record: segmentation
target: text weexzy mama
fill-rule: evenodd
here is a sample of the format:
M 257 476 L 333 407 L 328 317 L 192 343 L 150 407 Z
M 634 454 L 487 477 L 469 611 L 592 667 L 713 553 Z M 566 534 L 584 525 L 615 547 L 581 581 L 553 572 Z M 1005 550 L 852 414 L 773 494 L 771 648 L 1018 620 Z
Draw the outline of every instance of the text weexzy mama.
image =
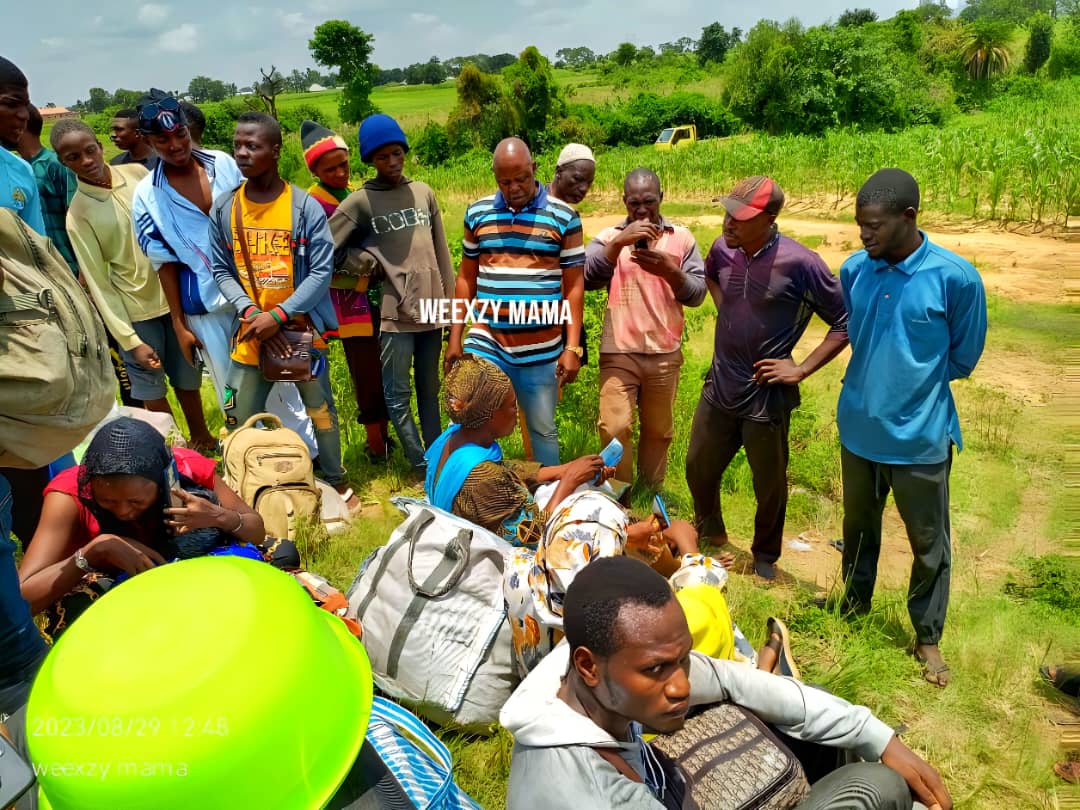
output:
M 442 325 L 449 324 L 494 323 L 520 325 L 567 325 L 573 323 L 569 300 L 521 300 L 436 298 L 438 299 L 419 299 L 420 318 L 422 322 Z

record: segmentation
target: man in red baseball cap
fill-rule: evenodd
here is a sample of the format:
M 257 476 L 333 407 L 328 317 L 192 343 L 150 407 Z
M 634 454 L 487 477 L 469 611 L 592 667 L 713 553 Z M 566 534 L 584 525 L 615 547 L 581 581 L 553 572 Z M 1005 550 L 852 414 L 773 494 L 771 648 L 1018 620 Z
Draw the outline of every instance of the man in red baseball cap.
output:
M 687 480 L 694 502 L 698 533 L 718 546 L 728 541 L 720 505 L 719 486 L 724 472 L 740 447 L 744 447 L 752 475 L 757 507 L 752 549 L 756 574 L 773 580 L 781 550 L 787 500 L 788 431 L 791 411 L 799 404 L 798 383 L 836 356 L 847 344 L 847 316 L 839 282 L 817 254 L 778 232 L 775 220 L 784 203 L 784 192 L 772 178 L 755 175 L 740 181 L 722 201 L 726 211 L 723 235 L 715 241 L 705 261 L 706 283 L 717 307 L 713 360 L 693 421 L 687 457 Z M 822 342 L 798 365 L 791 354 L 815 312 L 832 328 Z

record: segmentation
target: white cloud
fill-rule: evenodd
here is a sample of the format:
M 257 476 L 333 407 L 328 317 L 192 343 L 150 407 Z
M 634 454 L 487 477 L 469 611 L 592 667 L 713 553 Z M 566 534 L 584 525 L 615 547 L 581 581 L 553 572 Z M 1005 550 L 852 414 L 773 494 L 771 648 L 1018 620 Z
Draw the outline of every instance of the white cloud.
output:
M 68 41 L 62 37 L 48 37 L 40 40 L 41 44 L 49 48 L 55 48 L 64 47 Z
M 156 47 L 162 51 L 178 53 L 187 53 L 196 50 L 199 40 L 197 27 L 190 23 L 185 23 L 158 36 Z
M 435 15 L 418 12 L 414 12 L 409 15 L 412 22 L 423 25 L 432 25 L 439 22 L 439 17 Z
M 147 26 L 156 26 L 161 24 L 170 16 L 170 8 L 164 5 L 152 3 L 148 3 L 140 7 L 137 13 L 137 18 L 139 22 Z
M 284 28 L 288 29 L 292 29 L 306 25 L 306 18 L 304 14 L 299 12 L 284 12 L 279 10 L 277 13 L 279 21 Z

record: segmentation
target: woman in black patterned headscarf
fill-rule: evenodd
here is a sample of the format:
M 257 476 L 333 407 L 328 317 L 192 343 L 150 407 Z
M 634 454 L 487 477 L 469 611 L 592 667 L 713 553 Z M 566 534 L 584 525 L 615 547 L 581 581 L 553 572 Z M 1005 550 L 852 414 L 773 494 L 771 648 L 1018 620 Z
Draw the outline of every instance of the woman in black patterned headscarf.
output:
M 257 544 L 266 540 L 262 518 L 216 475 L 214 461 L 186 448 L 169 448 L 159 433 L 144 421 L 124 417 L 108 423 L 97 432 L 87 450 L 82 464 L 61 473 L 47 486 L 41 520 L 19 568 L 21 590 L 35 614 L 75 590 L 83 590 L 90 601 L 105 589 L 94 584 L 137 574 L 170 560 L 209 554 L 214 548 L 236 541 Z M 175 464 L 177 486 L 172 491 L 178 506 L 171 507 L 166 471 Z

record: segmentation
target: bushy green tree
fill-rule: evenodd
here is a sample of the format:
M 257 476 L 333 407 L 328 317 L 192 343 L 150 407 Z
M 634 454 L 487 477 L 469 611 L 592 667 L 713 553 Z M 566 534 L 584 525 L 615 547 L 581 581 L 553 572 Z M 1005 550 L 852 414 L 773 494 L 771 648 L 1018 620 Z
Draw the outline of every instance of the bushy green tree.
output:
M 837 19 L 837 26 L 842 27 L 859 27 L 877 20 L 877 13 L 871 9 L 865 8 L 860 9 L 848 9 Z
M 581 69 L 593 65 L 597 58 L 595 53 L 590 49 L 581 45 L 580 47 L 562 48 L 556 51 L 556 57 L 565 67 L 573 69 Z
M 223 81 L 200 75 L 193 78 L 189 83 L 187 92 L 196 103 L 220 101 L 233 94 L 229 92 L 229 87 Z
M 624 67 L 628 66 L 634 62 L 637 57 L 637 47 L 632 43 L 628 42 L 624 42 L 619 44 L 615 51 L 610 55 L 610 59 L 618 65 Z
M 112 105 L 124 108 L 134 108 L 145 93 L 145 91 L 134 90 L 118 88 L 113 94 L 112 101 Z
M 1025 49 L 1024 64 L 1026 71 L 1033 74 L 1046 63 L 1050 55 L 1054 24 L 1052 19 L 1046 14 L 1038 14 L 1029 19 L 1029 38 Z
M 710 62 L 719 64 L 723 62 L 727 52 L 739 42 L 742 34 L 741 30 L 736 27 L 729 32 L 717 21 L 704 27 L 697 43 L 697 55 L 700 64 L 704 65 Z
M 107 106 L 111 103 L 111 95 L 104 88 L 94 87 L 89 89 L 89 97 L 85 104 L 88 111 L 94 113 L 99 113 L 104 111 Z
M 799 132 L 817 134 L 837 125 L 893 130 L 915 123 L 940 122 L 953 102 L 950 90 L 939 82 L 934 82 L 921 66 L 916 54 L 895 47 L 896 31 L 891 26 L 876 23 L 855 27 L 817 27 L 802 31 L 801 26 L 764 21 L 755 26 L 728 58 L 725 98 L 732 112 L 749 126 L 773 133 Z
M 1047 63 L 1047 73 L 1053 79 L 1058 79 L 1080 75 L 1080 19 L 1074 18 L 1070 23 L 1062 24 L 1056 32 L 1053 40 L 1050 57 Z
M 517 62 L 505 68 L 502 74 L 508 94 L 516 109 L 516 116 L 522 127 L 520 134 L 530 146 L 537 147 L 543 134 L 547 131 L 549 121 L 562 111 L 562 107 L 556 83 L 548 60 L 533 46 L 529 46 L 521 54 Z
M 475 148 L 490 150 L 503 138 L 515 133 L 516 125 L 514 111 L 497 77 L 484 73 L 475 65 L 470 62 L 465 64 L 460 71 L 456 82 L 457 102 L 447 120 L 447 133 L 452 153 L 458 155 Z
M 989 20 L 1019 24 L 1024 22 L 1037 13 L 1053 13 L 1056 8 L 1056 0 L 969 0 L 960 13 L 960 18 L 968 22 L 974 22 L 980 20 Z
M 373 86 L 375 68 L 370 62 L 373 45 L 373 36 L 343 20 L 329 20 L 316 27 L 309 46 L 314 62 L 329 67 L 336 67 L 341 81 L 344 85 L 339 102 L 339 115 L 343 123 L 357 123 L 376 110 L 369 97 Z

